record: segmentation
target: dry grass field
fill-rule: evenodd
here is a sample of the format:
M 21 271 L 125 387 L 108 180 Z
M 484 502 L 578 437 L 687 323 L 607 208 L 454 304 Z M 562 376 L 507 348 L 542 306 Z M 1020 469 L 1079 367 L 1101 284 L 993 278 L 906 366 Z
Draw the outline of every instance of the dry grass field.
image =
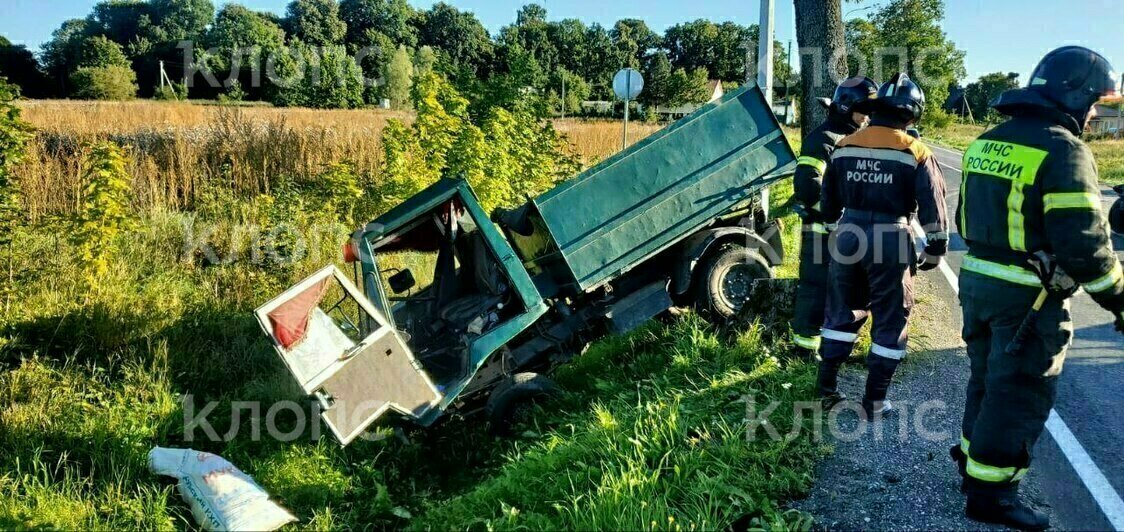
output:
M 283 177 L 307 180 L 334 162 L 349 161 L 369 185 L 378 185 L 382 160 L 381 131 L 390 119 L 411 120 L 410 113 L 379 110 L 337 110 L 279 109 L 267 107 L 238 107 L 156 102 L 98 103 L 68 101 L 28 101 L 20 104 L 25 118 L 38 132 L 18 176 L 33 220 L 49 214 L 71 212 L 78 199 L 78 185 L 74 177 L 80 174 L 81 147 L 92 141 L 108 138 L 128 147 L 137 209 L 162 208 L 176 210 L 190 207 L 201 182 L 222 182 L 241 194 L 267 193 Z M 619 150 L 622 126 L 616 121 L 588 121 L 568 119 L 555 124 L 567 137 L 574 152 L 587 164 Z M 657 125 L 637 123 L 630 126 L 630 142 L 634 142 L 661 128 Z

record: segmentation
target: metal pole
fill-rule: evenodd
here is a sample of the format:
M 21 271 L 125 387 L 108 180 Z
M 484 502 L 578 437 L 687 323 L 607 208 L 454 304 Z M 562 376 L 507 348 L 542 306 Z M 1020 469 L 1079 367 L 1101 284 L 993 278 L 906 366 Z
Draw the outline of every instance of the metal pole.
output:
M 631 72 L 626 77 L 626 92 L 625 90 L 626 97 L 624 100 L 624 120 L 623 129 L 622 150 L 627 147 L 628 137 L 629 106 L 629 100 L 627 97 L 631 92 Z
M 566 96 L 566 83 L 565 85 L 566 80 L 565 71 L 563 71 L 562 76 L 562 102 L 561 117 L 564 121 L 565 118 Z
M 773 101 L 772 89 L 773 85 L 774 27 L 775 0 L 761 0 L 761 9 L 759 29 L 758 58 L 758 84 L 764 94 L 767 103 L 771 110 Z

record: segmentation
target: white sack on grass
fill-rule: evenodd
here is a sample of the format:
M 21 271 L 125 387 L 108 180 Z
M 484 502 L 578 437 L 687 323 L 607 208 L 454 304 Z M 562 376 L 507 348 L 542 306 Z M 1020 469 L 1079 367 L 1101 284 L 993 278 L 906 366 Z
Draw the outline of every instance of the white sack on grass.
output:
M 268 493 L 244 473 L 229 462 L 214 454 L 187 449 L 176 449 L 156 447 L 148 455 L 149 469 L 156 474 L 178 478 L 178 490 L 181 496 L 189 505 L 195 519 L 204 529 L 218 531 L 271 531 L 296 520 L 290 513 L 270 500 Z

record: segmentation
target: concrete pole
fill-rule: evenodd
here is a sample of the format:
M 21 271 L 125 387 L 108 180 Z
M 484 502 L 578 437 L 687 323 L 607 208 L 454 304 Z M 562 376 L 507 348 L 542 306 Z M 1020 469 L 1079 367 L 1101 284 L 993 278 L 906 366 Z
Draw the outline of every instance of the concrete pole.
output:
M 771 107 L 773 100 L 773 87 L 774 71 L 773 67 L 774 45 L 774 22 L 775 0 L 761 0 L 761 8 L 759 28 L 758 59 L 758 84 L 765 96 L 767 102 Z

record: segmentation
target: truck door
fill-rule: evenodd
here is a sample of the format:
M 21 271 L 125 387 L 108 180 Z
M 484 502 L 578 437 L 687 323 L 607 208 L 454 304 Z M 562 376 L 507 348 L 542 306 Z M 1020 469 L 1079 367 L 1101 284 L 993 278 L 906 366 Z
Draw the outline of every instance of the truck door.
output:
M 383 315 L 362 294 L 338 268 L 329 265 L 256 310 L 256 317 L 288 370 L 306 393 L 317 398 L 322 409 L 321 418 L 344 446 L 358 437 L 374 422 L 391 410 L 415 419 L 425 414 L 442 399 L 441 394 L 418 364 L 411 352 Z

